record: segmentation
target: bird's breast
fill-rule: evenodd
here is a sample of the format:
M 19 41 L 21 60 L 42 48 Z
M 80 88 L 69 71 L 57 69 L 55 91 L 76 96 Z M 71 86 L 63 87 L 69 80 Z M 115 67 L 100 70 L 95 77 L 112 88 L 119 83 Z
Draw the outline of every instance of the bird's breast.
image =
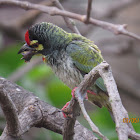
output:
M 79 85 L 83 78 L 83 77 L 78 69 L 77 70 L 73 64 L 73 62 L 70 57 L 69 57 L 65 55 L 62 56 L 64 57 L 58 58 L 57 57 L 56 63 L 49 63 L 49 64 L 56 75 L 56 77 L 57 75 L 59 79 L 70 88 L 72 89 L 77 86 Z

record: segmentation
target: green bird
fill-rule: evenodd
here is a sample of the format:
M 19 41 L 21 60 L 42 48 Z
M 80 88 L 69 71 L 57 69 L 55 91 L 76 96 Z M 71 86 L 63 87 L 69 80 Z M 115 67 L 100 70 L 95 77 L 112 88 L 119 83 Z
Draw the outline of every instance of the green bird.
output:
M 18 53 L 21 53 L 25 61 L 30 61 L 30 60 L 34 55 L 41 54 L 43 57 L 43 61 L 47 63 L 58 77 L 61 80 L 69 87 L 73 89 L 80 84 L 86 74 L 90 72 L 93 68 L 99 64 L 104 60 L 101 54 L 101 52 L 98 48 L 93 42 L 82 36 L 77 34 L 72 33 L 68 33 L 61 28 L 51 23 L 44 22 L 33 25 L 29 28 L 25 34 L 25 39 L 26 43 L 22 46 Z M 109 101 L 108 94 L 102 78 L 100 76 L 93 85 L 87 92 L 88 100 L 92 103 L 96 105 L 101 108 L 101 107 L 105 106 L 108 110 L 108 111 L 112 113 L 111 108 Z

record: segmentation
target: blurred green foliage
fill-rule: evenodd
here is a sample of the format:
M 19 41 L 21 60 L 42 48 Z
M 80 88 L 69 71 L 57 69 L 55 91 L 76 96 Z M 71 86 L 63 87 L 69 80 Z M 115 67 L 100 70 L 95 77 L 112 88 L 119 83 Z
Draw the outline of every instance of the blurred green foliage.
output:
M 18 45 L 14 45 L 7 47 L 9 48 L 4 51 L 5 52 L 0 52 L 0 76 L 7 77 L 14 71 L 15 71 L 15 69 L 21 65 L 22 65 L 23 62 L 18 61 L 20 60 L 20 56 L 18 55 L 17 54 L 17 50 L 20 48 L 18 47 L 22 45 L 20 44 L 16 44 Z
M 49 67 L 44 64 L 40 64 L 33 69 L 18 80 L 16 83 L 24 88 L 33 92 L 40 98 L 43 100 L 56 107 L 61 108 L 71 99 L 71 90 L 58 79 L 53 73 L 50 67 Z M 22 55 L 17 55 L 17 53 L 22 44 L 15 44 L 8 47 L 7 48 L 9 49 L 7 49 L 2 52 L 0 52 L 0 76 L 7 78 L 22 65 L 26 65 L 23 60 L 20 60 L 21 56 Z M 100 131 L 110 139 L 113 140 L 117 140 L 117 135 L 115 131 L 115 125 L 111 118 L 109 112 L 104 108 L 101 109 L 97 109 L 96 111 L 90 110 L 89 111 L 90 116 L 94 123 L 99 127 Z M 53 132 L 42 129 L 39 133 L 36 138 L 36 140 L 44 140 L 47 136 L 51 140 L 58 140 L 62 139 L 62 136 Z M 90 128 L 87 123 L 81 115 L 78 120 L 86 127 L 90 129 Z M 133 124 L 136 130 L 136 132 L 140 132 L 140 121 L 139 123 L 135 123 Z M 0 119 L 0 124 L 2 124 L 2 122 Z

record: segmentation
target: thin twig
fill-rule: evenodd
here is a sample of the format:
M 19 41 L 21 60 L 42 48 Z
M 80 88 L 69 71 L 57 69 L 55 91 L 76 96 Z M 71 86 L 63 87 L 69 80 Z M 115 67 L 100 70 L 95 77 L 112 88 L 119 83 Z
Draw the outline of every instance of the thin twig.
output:
M 71 19 L 65 16 L 63 16 L 64 20 L 66 23 L 66 24 L 68 27 L 69 28 L 75 33 L 79 34 L 80 36 L 80 33 L 78 29 L 75 24 L 75 22 Z M 60 0 L 51 0 L 56 6 L 58 8 L 64 11 L 65 10 L 59 1 Z
M 27 12 L 22 16 L 21 16 L 16 20 L 14 20 L 14 23 L 16 28 L 20 28 L 20 29 L 28 25 L 31 25 L 34 21 L 42 12 L 39 10 L 32 10 Z M 53 6 L 52 5 L 54 4 L 52 2 L 44 1 L 39 3 L 41 5 Z
M 139 134 L 134 131 L 130 131 L 129 134 L 129 138 L 131 138 L 133 140 L 139 140 L 140 138 L 140 134 Z
M 97 126 L 93 123 L 86 111 L 83 101 L 84 100 L 78 97 L 77 98 L 77 99 L 79 103 L 79 105 L 83 114 L 85 119 L 86 119 L 90 126 L 93 132 L 97 134 L 99 136 L 104 140 L 108 140 L 99 130 Z
M 78 88 L 76 89 L 75 96 L 79 103 L 79 105 L 83 114 L 85 118 L 89 124 L 93 132 L 97 134 L 99 136 L 104 140 L 108 140 L 107 139 L 99 130 L 97 126 L 96 128 L 96 126 L 92 121 L 86 111 L 84 106 L 83 99 L 85 98 L 86 92 L 89 86 L 90 87 L 97 79 L 98 77 L 99 79 L 100 74 L 99 76 L 98 70 L 98 66 L 96 67 L 85 76 L 83 81 L 79 84 Z
M 26 10 L 32 9 L 36 9 L 51 15 L 52 16 L 57 15 L 66 16 L 80 21 L 85 23 L 86 19 L 86 15 L 82 15 L 66 11 L 58 9 L 59 8 L 54 7 L 50 7 L 37 4 L 34 4 L 29 2 L 13 0 L 12 1 L 10 0 L 1 0 L 0 3 L 0 5 L 6 4 L 9 5 L 14 5 L 22 8 Z M 91 24 L 96 25 L 100 27 L 110 31 L 117 35 L 120 34 L 122 34 L 133 38 L 136 39 L 140 40 L 140 36 L 137 35 L 131 32 L 128 32 L 126 29 L 127 25 L 125 24 L 121 25 L 117 25 L 103 21 L 98 20 L 91 18 L 89 20 L 90 25 Z
M 88 1 L 87 14 L 85 23 L 88 23 L 90 18 L 92 7 L 92 0 L 88 0 Z

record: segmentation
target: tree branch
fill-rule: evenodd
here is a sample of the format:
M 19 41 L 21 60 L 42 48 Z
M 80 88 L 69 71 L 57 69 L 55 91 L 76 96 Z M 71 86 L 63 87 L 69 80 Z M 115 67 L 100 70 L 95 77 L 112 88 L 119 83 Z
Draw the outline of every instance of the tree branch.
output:
M 23 88 L 1 77 L 0 78 L 0 84 L 4 86 L 1 87 L 5 87 L 1 90 L 4 90 L 10 97 L 12 101 L 17 109 L 18 119 L 20 123 L 21 132 L 20 130 L 19 132 L 19 136 L 23 135 L 25 133 L 30 130 L 31 127 L 43 127 L 50 130 L 54 131 L 54 132 L 62 134 L 63 129 L 64 119 L 61 111 L 58 109 L 42 101 L 32 93 L 23 89 Z M 75 134 L 74 136 L 74 140 L 79 140 L 89 139 L 93 140 L 97 139 L 92 133 L 92 132 L 80 125 L 78 121 L 77 120 L 74 128 Z M 5 139 L 4 135 L 7 136 L 7 134 L 5 130 L 0 138 L 2 140 L 13 140 L 11 139 Z M 16 139 L 16 137 L 12 138 L 15 139 Z
M 97 134 L 99 136 L 104 140 L 107 140 L 107 138 L 103 135 L 92 121 L 88 115 L 85 109 L 84 105 L 83 100 L 86 94 L 87 88 L 90 87 L 91 84 L 95 82 L 98 77 L 100 76 L 94 68 L 94 71 L 93 71 L 86 75 L 84 79 L 80 84 L 76 90 L 75 96 L 77 100 L 77 101 L 72 98 L 70 102 L 70 104 L 64 112 L 65 114 L 69 114 L 71 116 L 66 118 L 68 119 L 65 120 L 65 124 L 67 125 L 64 126 L 65 130 L 64 128 L 64 132 L 63 136 L 64 135 L 66 139 L 63 139 L 65 140 L 67 139 L 72 140 L 72 137 L 69 136 L 71 135 L 73 131 L 68 131 L 71 129 L 73 130 L 72 127 L 73 126 L 75 125 L 69 125 L 67 124 L 71 124 L 75 123 L 76 118 L 78 115 L 80 111 L 80 110 L 81 109 L 84 116 L 87 121 L 91 127 L 93 132 Z M 86 77 L 91 77 L 89 78 L 93 80 L 91 81 Z M 79 104 L 78 106 L 77 102 L 78 100 Z M 78 107 L 80 106 L 80 108 Z
M 66 16 L 80 21 L 85 23 L 86 19 L 86 15 L 82 15 L 66 11 L 58 9 L 59 8 L 54 7 L 50 7 L 37 4 L 34 4 L 29 2 L 13 0 L 12 1 L 10 0 L 1 0 L 0 3 L 0 5 L 6 4 L 9 5 L 14 5 L 22 8 L 26 10 L 34 9 L 39 10 L 43 12 L 51 15 L 52 16 L 57 15 Z M 100 27 L 102 28 L 110 31 L 117 35 L 120 34 L 122 34 L 133 38 L 136 39 L 140 40 L 140 36 L 137 35 L 131 32 L 128 32 L 126 29 L 127 25 L 126 24 L 120 25 L 114 24 L 103 21 L 98 20 L 91 18 L 89 19 L 89 23 Z
M 140 135 L 135 132 L 131 124 L 132 123 L 128 124 L 122 123 L 122 119 L 125 118 L 129 118 L 127 112 L 123 106 L 120 97 L 110 68 L 109 65 L 104 62 L 98 66 L 93 69 L 85 78 L 79 86 L 76 91 L 76 97 L 80 105 L 82 111 L 84 115 L 91 127 L 93 131 L 94 132 L 98 134 L 101 138 L 106 139 L 99 131 L 98 129 L 90 119 L 85 109 L 83 102 L 87 88 L 100 76 L 102 77 L 107 88 L 108 93 L 110 102 L 115 120 L 116 124 L 116 129 L 118 134 L 119 140 L 129 139 L 127 138 L 130 137 L 136 139 L 140 139 Z M 10 4 L 14 5 L 19 6 L 24 9 L 37 9 L 43 12 L 47 13 L 51 15 L 60 15 L 66 17 L 70 17 L 78 20 L 85 23 L 88 20 L 89 23 L 92 24 L 99 26 L 108 30 L 116 34 L 123 34 L 134 38 L 140 40 L 140 37 L 133 33 L 127 31 L 126 29 L 126 25 L 116 25 L 102 21 L 97 20 L 92 18 L 88 18 L 90 17 L 90 10 L 87 16 L 65 11 L 64 12 L 63 7 L 60 7 L 62 10 L 60 10 L 54 7 L 42 6 L 43 5 L 34 4 L 27 2 L 18 1 L 14 0 L 13 1 L 5 0 L 6 1 L 1 0 L 0 4 Z M 62 126 L 59 130 L 58 128 L 58 124 L 54 123 L 55 124 L 50 124 L 50 119 L 48 123 L 47 121 L 46 123 L 46 115 L 44 118 L 44 114 L 46 114 L 46 110 L 44 110 L 44 104 L 40 100 L 35 97 L 36 98 L 30 98 L 30 96 L 23 106 L 22 110 L 19 113 L 18 118 L 21 125 L 22 130 L 19 135 L 21 135 L 27 131 L 33 126 L 42 127 L 42 126 L 51 130 L 58 133 L 62 133 Z M 70 134 L 71 135 L 71 139 L 73 138 L 74 130 L 73 130 L 76 119 L 75 115 L 73 118 L 67 121 L 65 121 L 66 123 L 66 128 L 65 126 L 63 127 L 67 129 L 63 131 L 66 135 L 67 138 Z M 6 130 L 5 130 L 2 135 L 2 139 L 4 139 L 3 135 L 6 135 Z M 69 128 L 71 128 L 71 133 L 67 133 Z M 51 110 L 52 113 L 55 114 L 56 108 L 55 111 Z M 17 91 L 21 91 L 21 89 L 17 88 Z M 48 117 L 47 115 L 47 119 L 48 121 Z M 112 86 L 109 85 L 111 84 Z M 29 126 L 26 125 L 28 124 Z
M 13 102 L 6 91 L 4 89 L 4 85 L 2 84 L 0 84 L 0 104 L 4 113 L 6 120 L 7 124 L 6 122 L 6 126 L 5 131 L 10 139 L 14 137 L 18 137 L 17 138 L 19 137 L 18 134 L 20 131 L 20 124 L 18 118 L 17 110 Z M 6 139 L 4 132 L 2 136 L 4 136 Z
M 97 66 L 85 76 L 83 81 L 80 84 L 76 90 L 75 94 L 76 94 L 75 96 L 77 99 L 79 103 L 79 105 L 84 116 L 87 121 L 92 129 L 92 131 L 102 138 L 103 140 L 107 140 L 107 138 L 103 135 L 92 121 L 86 111 L 84 105 L 83 100 L 85 97 L 86 93 L 88 89 L 99 77 L 100 76 L 98 72 L 100 68 L 98 67 L 102 65 L 103 64 L 99 64 L 101 65 Z
M 30 11 L 29 11 L 24 14 L 23 15 L 23 16 L 18 17 L 15 21 L 15 19 L 10 22 L 3 23 L 1 20 L 0 25 L 0 30 L 4 32 L 7 35 L 12 38 L 15 38 L 20 40 L 24 40 L 23 29 L 25 26 L 33 24 L 34 20 L 42 13 L 40 10 L 32 10 Z M 50 6 L 52 5 L 52 2 L 42 1 L 44 2 L 41 2 L 38 4 Z M 10 47 L 8 46 L 3 46 L 5 47 L 0 47 L 0 52 L 4 51 L 7 47 Z
M 83 102 L 83 100 L 86 94 L 87 89 L 94 83 L 99 76 L 101 76 L 103 79 L 108 92 L 110 104 L 111 104 L 113 115 L 115 119 L 116 127 L 116 132 L 117 130 L 119 140 L 126 140 L 129 138 L 127 137 L 138 140 L 140 139 L 140 134 L 137 134 L 134 130 L 132 125 L 131 122 L 129 124 L 125 123 L 123 123 L 123 118 L 129 118 L 127 111 L 125 109 L 122 104 L 117 88 L 114 78 L 113 78 L 111 69 L 107 63 L 105 62 L 103 62 L 97 66 L 90 71 L 84 78 L 84 79 L 80 84 L 76 90 L 75 95 L 78 101 L 83 114 L 86 120 L 87 120 L 93 131 L 94 132 L 99 135 L 102 139 L 108 139 L 102 135 L 99 131 L 98 129 L 90 119 L 85 109 Z
M 105 86 L 106 86 L 108 92 L 110 104 L 111 104 L 112 109 L 115 120 L 117 133 L 118 133 L 119 140 L 123 140 L 128 139 L 128 137 L 133 137 L 140 139 L 140 134 L 137 134 L 135 132 L 130 122 L 128 126 L 127 123 L 124 123 L 122 122 L 123 118 L 129 118 L 127 111 L 125 109 L 122 104 L 117 88 L 114 78 L 113 78 L 111 69 L 107 63 L 105 62 L 102 63 L 94 68 L 93 69 L 85 78 L 83 81 L 82 81 L 85 88 L 83 88 L 81 94 L 82 96 L 84 92 L 88 89 L 86 89 L 92 82 L 94 77 L 92 77 L 92 72 L 93 74 L 93 75 L 98 74 L 103 78 Z M 137 135 L 133 136 L 135 135 L 131 136 L 132 132 L 134 133 Z
M 66 24 L 68 27 L 69 28 L 75 33 L 79 34 L 80 36 L 80 33 L 78 29 L 75 24 L 75 22 L 71 19 L 67 17 L 63 16 L 64 20 L 66 23 Z M 51 0 L 56 6 L 57 7 L 62 10 L 64 11 L 65 10 L 59 1 L 60 0 Z
M 85 23 L 88 23 L 90 18 L 92 6 L 92 0 L 88 0 L 88 1 L 87 14 Z
M 37 127 L 44 127 L 58 133 L 62 133 L 63 128 L 62 125 L 64 124 L 64 120 L 60 110 L 57 109 L 40 100 L 35 96 L 31 93 L 18 86 L 3 78 L 0 78 L 0 84 L 5 88 L 1 89 L 6 92 L 10 97 L 12 101 L 17 109 L 18 117 L 20 124 L 21 131 L 18 132 L 20 132 L 19 136 L 20 136 L 30 129 L 30 128 L 34 126 Z M 124 123 L 122 121 L 123 118 L 128 118 L 128 115 L 121 102 L 114 79 L 113 78 L 110 67 L 107 63 L 103 62 L 92 70 L 88 75 L 86 75 L 84 79 L 77 89 L 76 92 L 76 98 L 79 94 L 78 98 L 83 100 L 84 96 L 85 96 L 85 92 L 90 85 L 98 78 L 99 74 L 100 74 L 103 79 L 108 91 L 110 103 L 112 107 L 112 109 L 116 124 L 116 129 L 118 133 L 119 139 L 119 140 L 123 140 L 129 138 L 127 137 L 134 139 L 140 139 L 140 134 L 138 134 L 134 131 L 132 126 L 130 122 L 130 124 Z M 4 139 L 3 135 L 6 135 L 6 132 L 4 131 L 1 137 L 2 140 Z M 75 139 L 79 138 L 79 136 L 75 137 L 76 136 L 76 132 L 75 131 L 74 139 Z M 77 122 L 76 122 L 74 130 L 76 131 Z M 98 133 L 96 129 L 94 127 L 94 132 Z M 99 136 L 106 140 L 105 136 Z M 85 137 L 84 132 L 83 133 L 82 137 Z M 94 140 L 98 138 L 95 138 L 92 134 Z M 83 128 L 81 128 L 85 131 L 88 131 Z M 83 114 L 87 117 L 86 113 Z M 91 121 L 90 124 L 94 125 Z M 85 107 L 80 107 L 83 108 Z
M 76 117 L 79 116 L 80 112 L 80 108 L 78 104 L 77 100 L 76 100 L 73 98 L 72 98 L 69 104 L 69 105 L 64 111 L 65 114 L 68 115 L 64 122 L 63 129 L 63 140 L 73 140 L 73 137 L 75 133 L 74 128 L 74 126 L 76 121 Z
M 26 12 L 21 18 L 21 16 L 16 20 L 14 20 L 15 27 L 21 29 L 26 26 L 29 25 L 31 25 L 36 18 L 42 13 L 40 10 L 33 10 Z M 39 3 L 41 5 L 53 6 L 52 5 L 54 4 L 52 2 L 44 1 Z

